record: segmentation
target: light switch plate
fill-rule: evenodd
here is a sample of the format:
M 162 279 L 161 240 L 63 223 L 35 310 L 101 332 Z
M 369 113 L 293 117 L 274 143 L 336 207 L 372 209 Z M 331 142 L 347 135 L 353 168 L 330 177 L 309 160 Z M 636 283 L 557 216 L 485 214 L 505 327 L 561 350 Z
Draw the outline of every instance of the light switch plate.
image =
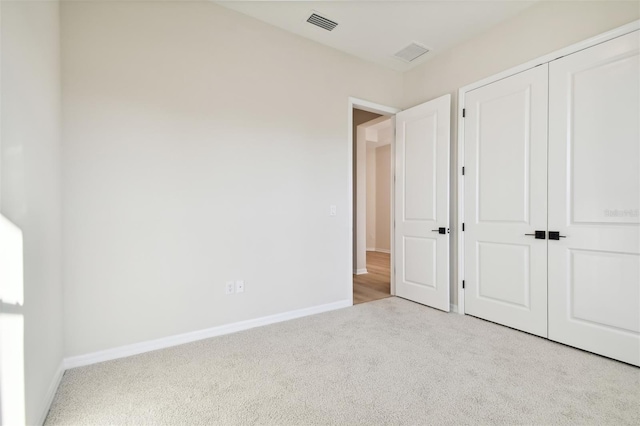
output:
M 244 288 L 245 284 L 243 280 L 237 280 L 235 284 L 235 289 L 236 293 L 240 293 L 244 292 Z

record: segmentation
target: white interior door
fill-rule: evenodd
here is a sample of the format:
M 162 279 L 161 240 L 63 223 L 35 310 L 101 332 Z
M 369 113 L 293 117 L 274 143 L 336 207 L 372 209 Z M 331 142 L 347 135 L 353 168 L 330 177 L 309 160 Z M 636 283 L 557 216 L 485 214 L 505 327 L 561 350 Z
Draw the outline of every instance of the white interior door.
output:
M 449 257 L 449 196 L 450 120 L 450 94 L 396 114 L 395 191 L 395 275 L 396 295 L 426 305 L 446 311 L 450 310 Z
M 550 66 L 549 165 L 549 231 L 560 232 L 560 240 L 549 239 L 549 338 L 640 366 L 640 80 L 639 31 L 553 61 Z
M 465 96 L 464 151 L 464 211 L 465 313 L 545 337 L 547 333 L 547 242 L 543 234 L 535 235 L 537 231 L 547 231 L 547 122 L 548 68 L 545 64 L 468 92 Z

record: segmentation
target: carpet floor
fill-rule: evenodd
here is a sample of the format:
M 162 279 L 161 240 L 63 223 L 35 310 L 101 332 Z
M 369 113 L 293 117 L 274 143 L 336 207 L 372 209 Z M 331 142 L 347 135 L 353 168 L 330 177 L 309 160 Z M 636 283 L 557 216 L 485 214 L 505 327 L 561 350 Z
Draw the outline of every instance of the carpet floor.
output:
M 640 424 L 640 369 L 475 318 L 440 312 L 399 298 L 389 298 L 357 306 L 67 371 L 52 405 L 45 424 L 116 425 L 319 425 L 522 424 Z

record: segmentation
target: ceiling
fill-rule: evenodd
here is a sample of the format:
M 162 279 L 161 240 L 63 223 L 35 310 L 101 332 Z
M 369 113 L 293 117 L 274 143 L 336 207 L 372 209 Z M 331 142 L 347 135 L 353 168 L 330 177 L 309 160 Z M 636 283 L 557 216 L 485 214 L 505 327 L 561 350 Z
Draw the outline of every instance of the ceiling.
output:
M 315 41 L 361 58 L 398 71 L 406 71 L 428 60 L 443 51 L 476 35 L 530 7 L 536 1 L 451 1 L 395 1 L 221 1 L 216 3 Z M 429 48 L 430 52 L 409 63 L 393 58 L 394 54 L 414 41 Z M 313 11 L 339 24 L 333 31 L 328 31 L 307 23 L 306 20 Z

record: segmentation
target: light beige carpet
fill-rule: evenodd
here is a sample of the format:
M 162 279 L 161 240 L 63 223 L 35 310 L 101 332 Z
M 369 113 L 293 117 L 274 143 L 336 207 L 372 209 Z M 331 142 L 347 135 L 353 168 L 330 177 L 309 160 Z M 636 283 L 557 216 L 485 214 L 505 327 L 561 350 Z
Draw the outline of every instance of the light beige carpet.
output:
M 397 298 L 389 298 L 340 310 L 109 362 L 67 371 L 47 419 L 47 424 L 120 425 L 164 424 L 173 425 L 249 425 L 508 424 L 640 424 L 640 369 L 471 317 L 444 313 Z

